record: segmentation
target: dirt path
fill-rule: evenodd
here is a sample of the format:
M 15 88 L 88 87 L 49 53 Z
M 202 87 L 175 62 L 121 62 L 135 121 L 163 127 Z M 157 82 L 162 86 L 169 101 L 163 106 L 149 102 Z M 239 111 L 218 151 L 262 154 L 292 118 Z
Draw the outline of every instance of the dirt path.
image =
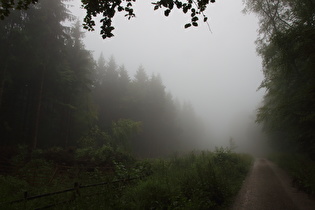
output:
M 308 198 L 309 197 L 305 194 L 292 187 L 290 179 L 285 172 L 269 161 L 264 159 L 256 159 L 252 169 L 249 175 L 245 181 L 243 186 L 231 210 L 315 210 L 315 201 Z

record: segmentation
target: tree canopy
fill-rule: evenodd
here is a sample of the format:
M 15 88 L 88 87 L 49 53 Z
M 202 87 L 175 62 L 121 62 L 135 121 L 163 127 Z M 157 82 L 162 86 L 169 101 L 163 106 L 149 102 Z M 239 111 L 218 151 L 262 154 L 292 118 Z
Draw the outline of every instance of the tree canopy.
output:
M 27 11 L 13 10 L 11 16 L 5 19 L 0 26 L 1 35 L 0 40 L 0 85 L 0 124 L 1 138 L 5 144 L 24 143 L 34 148 L 45 145 L 56 145 L 60 144 L 71 145 L 80 134 L 80 132 L 71 132 L 77 129 L 84 132 L 84 128 L 92 116 L 89 112 L 87 96 L 91 85 L 89 76 L 93 68 L 93 62 L 90 52 L 85 50 L 81 40 L 82 34 L 78 22 L 71 27 L 67 27 L 61 24 L 64 20 L 68 20 L 71 16 L 61 0 L 43 0 L 35 6 L 31 5 Z M 83 97 L 85 100 L 80 101 Z
M 104 146 L 110 149 L 131 152 L 140 156 L 151 157 L 165 155 L 175 150 L 179 151 L 198 146 L 198 139 L 203 140 L 204 136 L 198 119 L 190 106 L 182 106 L 175 103 L 170 93 L 166 92 L 160 75 L 149 75 L 141 65 L 132 79 L 123 65 L 118 65 L 113 56 L 107 60 L 101 54 L 97 62 L 92 57 L 91 52 L 85 49 L 82 39 L 84 35 L 80 23 L 74 21 L 65 4 L 62 0 L 41 0 L 35 5 L 30 5 L 29 10 L 13 10 L 9 17 L 5 18 L 0 25 L 0 146 L 12 146 L 20 144 L 27 145 L 30 151 L 37 148 L 58 147 L 97 147 Z
M 136 0 L 81 0 L 82 6 L 86 11 L 86 15 L 84 19 L 84 28 L 90 31 L 94 29 L 96 24 L 94 18 L 99 15 L 101 15 L 104 17 L 100 20 L 101 24 L 101 35 L 104 39 L 114 36 L 113 31 L 115 28 L 112 24 L 112 20 L 118 12 L 124 12 L 127 19 L 131 19 L 137 15 L 134 13 L 133 4 L 135 4 Z M 191 20 L 189 23 L 185 24 L 185 28 L 192 26 L 198 26 L 198 22 L 201 15 L 203 20 L 206 23 L 207 17 L 203 14 L 209 4 L 215 2 L 215 0 L 160 0 L 158 1 L 153 1 L 152 3 L 154 10 L 163 9 L 165 16 L 169 16 L 170 12 L 174 9 L 181 10 L 184 14 L 188 14 Z M 28 9 L 31 4 L 35 4 L 42 0 L 0 0 L 0 19 L 3 19 L 10 14 L 11 11 L 15 9 L 21 10 L 22 9 Z
M 257 40 L 257 50 L 263 59 L 263 72 L 265 78 L 260 87 L 266 89 L 266 93 L 264 97 L 264 104 L 258 109 L 257 121 L 263 124 L 266 132 L 270 135 L 272 142 L 278 149 L 295 151 L 310 154 L 314 159 L 315 139 L 315 134 L 314 130 L 315 122 L 315 110 L 314 106 L 315 98 L 315 47 L 314 43 L 315 37 L 315 4 L 314 0 L 246 0 L 246 10 L 257 14 L 260 26 L 259 31 L 260 35 Z

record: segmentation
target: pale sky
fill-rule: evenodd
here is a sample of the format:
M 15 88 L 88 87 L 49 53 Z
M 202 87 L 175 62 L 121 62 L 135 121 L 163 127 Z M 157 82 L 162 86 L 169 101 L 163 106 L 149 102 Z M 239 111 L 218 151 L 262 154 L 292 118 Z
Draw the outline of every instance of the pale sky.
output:
M 92 50 L 96 60 L 102 51 L 107 60 L 112 54 L 119 65 L 124 64 L 132 77 L 141 64 L 149 74 L 160 73 L 167 91 L 171 92 L 174 98 L 184 101 L 190 101 L 198 115 L 204 120 L 206 128 L 217 141 L 233 136 L 234 128 L 242 123 L 246 123 L 254 113 L 262 99 L 264 91 L 256 91 L 263 79 L 261 63 L 261 59 L 256 54 L 254 41 L 256 40 L 258 24 L 255 15 L 245 15 L 240 11 L 243 9 L 242 0 L 219 0 L 215 3 L 210 5 L 206 12 L 212 33 L 209 30 L 207 24 L 200 21 L 199 26 L 184 29 L 184 25 L 190 21 L 190 15 L 173 10 L 168 17 L 164 17 L 164 10 L 154 11 L 150 1 L 139 0 L 134 3 L 135 12 L 137 17 L 128 21 L 121 12 L 114 20 L 114 38 L 103 40 L 99 34 L 99 30 L 92 32 L 86 32 L 85 44 L 87 49 Z M 77 15 L 84 16 L 84 11 L 76 11 Z

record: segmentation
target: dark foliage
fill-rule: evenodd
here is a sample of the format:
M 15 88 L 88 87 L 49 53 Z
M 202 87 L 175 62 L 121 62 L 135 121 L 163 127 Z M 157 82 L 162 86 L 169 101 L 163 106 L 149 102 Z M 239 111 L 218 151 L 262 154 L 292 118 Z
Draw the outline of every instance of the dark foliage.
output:
M 82 0 L 82 6 L 86 11 L 86 15 L 84 19 L 84 28 L 88 30 L 94 30 L 95 25 L 94 17 L 100 14 L 103 17 L 100 22 L 102 23 L 101 28 L 101 34 L 104 39 L 114 36 L 113 31 L 115 28 L 112 24 L 112 20 L 117 12 L 124 12 L 126 17 L 130 19 L 136 16 L 135 12 L 134 14 L 133 4 L 135 4 L 136 0 Z M 176 0 L 161 0 L 152 3 L 154 6 L 154 10 L 162 8 L 164 9 L 164 15 L 168 16 L 173 9 L 177 9 L 181 10 L 184 14 L 188 13 L 191 18 L 191 23 L 186 24 L 185 28 L 192 26 L 198 26 L 199 16 L 202 16 L 204 22 L 206 22 L 207 18 L 203 13 L 206 9 L 209 3 L 214 3 L 216 0 L 190 0 L 186 1 Z M 12 0 L 1 0 L 0 14 L 0 18 L 3 19 L 10 14 L 10 12 L 13 8 L 18 9 L 27 9 L 30 5 L 38 2 L 38 0 L 20 0 L 16 2 Z
M 35 148 L 47 148 L 56 146 L 65 148 L 85 146 L 94 148 L 108 146 L 116 151 L 120 150 L 147 157 L 166 155 L 175 150 L 184 150 L 190 146 L 198 144 L 199 138 L 202 134 L 199 122 L 195 115 L 191 106 L 187 104 L 182 106 L 175 103 L 170 94 L 166 92 L 160 76 L 156 75 L 148 76 L 143 67 L 139 68 L 132 81 L 123 65 L 118 67 L 113 56 L 108 61 L 101 55 L 97 63 L 92 58 L 90 52 L 86 50 L 82 42 L 83 34 L 80 29 L 80 22 L 74 22 L 71 28 L 62 24 L 66 20 L 70 22 L 74 19 L 67 9 L 62 0 L 42 0 L 35 5 L 30 5 L 29 10 L 13 10 L 11 15 L 1 22 L 0 53 L 0 126 L 1 146 L 28 145 L 30 154 Z
M 61 22 L 72 18 L 61 1 L 43 0 L 38 4 L 25 11 L 14 11 L 10 17 L 1 22 L 1 34 L 0 41 L 2 46 L 0 50 L 1 56 L 0 62 L 1 86 L 0 90 L 1 136 L 1 143 L 9 145 L 26 144 L 33 148 L 39 146 L 72 145 L 81 134 L 80 130 L 84 131 L 85 124 L 89 122 L 88 95 L 91 84 L 89 72 L 93 70 L 93 61 L 89 52 L 84 49 L 81 40 L 78 23 L 71 28 L 62 25 Z
M 310 0 L 299 1 L 295 0 L 257 1 L 247 0 L 247 9 L 258 14 L 260 25 L 260 35 L 257 41 L 258 52 L 263 59 L 263 71 L 265 78 L 261 85 L 261 87 L 266 89 L 263 106 L 258 109 L 257 121 L 263 124 L 265 131 L 269 134 L 272 144 L 279 150 L 290 152 L 297 152 L 306 154 L 315 159 L 314 153 L 315 145 L 315 134 L 314 130 L 315 122 L 315 111 L 314 106 L 315 92 L 315 47 L 314 43 L 315 37 L 315 23 L 314 19 L 315 9 L 314 1 Z

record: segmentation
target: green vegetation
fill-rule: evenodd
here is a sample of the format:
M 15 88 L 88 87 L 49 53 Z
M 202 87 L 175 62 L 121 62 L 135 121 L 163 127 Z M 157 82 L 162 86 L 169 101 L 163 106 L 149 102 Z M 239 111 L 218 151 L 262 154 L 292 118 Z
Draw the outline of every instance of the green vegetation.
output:
M 160 76 L 153 74 L 148 76 L 144 68 L 140 66 L 132 79 L 125 68 L 116 64 L 114 57 L 106 60 L 102 54 L 96 62 L 93 58 L 91 52 L 85 49 L 80 23 L 71 14 L 64 0 L 41 0 L 35 5 L 31 4 L 28 10 L 12 10 L 10 16 L 0 22 L 0 146 L 5 147 L 15 147 L 20 144 L 27 145 L 30 153 L 34 150 L 53 147 L 76 148 L 88 143 L 90 138 L 96 135 L 94 145 L 110 144 L 114 148 L 131 151 L 134 155 L 144 157 L 159 157 L 167 155 L 176 150 L 180 151 L 198 148 L 198 143 L 203 142 L 205 133 L 192 107 L 188 103 L 182 104 L 174 100 L 171 94 L 166 92 L 165 87 Z
M 315 119 L 315 108 L 314 104 L 315 94 L 315 47 L 314 43 L 315 37 L 315 22 L 314 18 L 315 10 L 315 5 L 313 0 L 277 0 L 273 1 L 253 0 L 244 0 L 247 11 L 256 13 L 259 19 L 259 36 L 257 40 L 257 51 L 263 59 L 263 72 L 265 78 L 260 87 L 266 90 L 264 98 L 263 105 L 259 108 L 257 116 L 257 121 L 263 125 L 265 132 L 269 135 L 271 145 L 279 151 L 284 152 L 306 154 L 315 161 L 315 135 L 314 131 Z
M 262 106 L 258 109 L 257 120 L 263 127 L 269 138 L 269 143 L 277 154 L 271 156 L 271 159 L 291 175 L 295 186 L 308 193 L 314 195 L 315 191 L 315 155 L 314 151 L 315 147 L 315 135 L 314 131 L 315 119 L 315 108 L 314 104 L 315 94 L 315 47 L 314 43 L 315 37 L 315 5 L 313 0 L 276 0 L 272 1 L 256 0 L 243 0 L 246 5 L 245 12 L 253 12 L 258 16 L 259 22 L 259 35 L 257 39 L 257 51 L 262 58 L 263 62 L 263 66 L 264 80 L 260 87 L 266 90 Z
M 300 154 L 292 154 L 278 153 L 270 156 L 270 159 L 280 166 L 282 168 L 288 172 L 289 174 L 293 179 L 293 185 L 300 190 L 304 191 L 310 195 L 314 196 L 315 194 L 315 162 L 308 157 L 304 155 Z
M 227 207 L 230 203 L 238 191 L 248 171 L 251 162 L 251 158 L 245 155 L 239 155 L 223 150 L 219 150 L 213 153 L 210 152 L 194 153 L 181 157 L 174 157 L 169 160 L 156 160 L 152 165 L 153 174 L 145 180 L 138 183 L 135 187 L 128 189 L 123 199 L 127 199 L 121 207 L 123 209 L 215 209 Z
M 32 183 L 31 177 L 23 178 L 12 174 L 0 176 L 1 194 L 1 203 L 23 198 L 23 194 L 26 190 L 30 196 L 51 192 L 73 187 L 73 182 L 78 182 L 82 186 L 103 182 L 111 182 L 117 180 L 126 180 L 109 184 L 79 189 L 79 193 L 69 192 L 10 205 L 4 205 L 8 209 L 32 209 L 62 202 L 72 199 L 71 203 L 64 203 L 56 206 L 56 209 L 67 209 L 71 208 L 88 209 L 223 209 L 228 208 L 236 195 L 252 163 L 252 158 L 247 155 L 234 153 L 227 149 L 220 148 L 213 152 L 193 152 L 183 156 L 175 155 L 166 159 L 136 160 L 127 155 L 119 154 L 109 159 L 105 154 L 109 151 L 102 148 L 90 153 L 93 158 L 85 162 L 85 167 L 80 168 L 78 164 L 82 159 L 82 155 L 77 156 L 81 151 L 73 151 L 74 164 L 65 171 L 57 175 L 50 181 L 40 178 L 42 173 L 47 176 L 47 172 L 53 174 L 55 164 L 54 159 L 46 160 L 45 155 L 54 153 L 60 156 L 67 151 L 59 149 L 37 152 L 37 157 L 22 167 L 22 171 L 36 172 L 37 178 L 43 181 Z M 22 154 L 12 160 L 12 164 L 17 164 L 23 160 Z M 100 166 L 101 163 L 110 167 L 105 168 Z M 74 170 L 82 169 L 75 175 Z M 88 166 L 94 166 L 92 172 Z M 27 173 L 32 177 L 34 173 Z M 100 151 L 104 152 L 100 156 Z M 131 180 L 131 178 L 140 178 Z

